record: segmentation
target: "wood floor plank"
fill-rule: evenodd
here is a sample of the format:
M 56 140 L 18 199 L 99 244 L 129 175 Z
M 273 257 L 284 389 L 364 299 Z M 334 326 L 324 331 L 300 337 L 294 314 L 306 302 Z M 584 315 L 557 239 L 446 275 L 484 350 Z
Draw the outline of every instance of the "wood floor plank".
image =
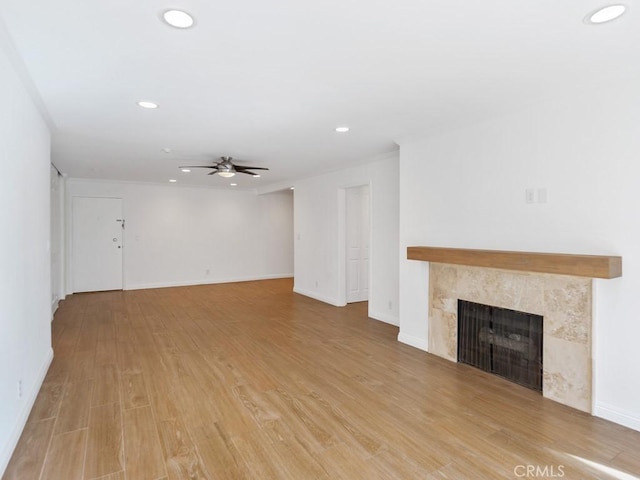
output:
M 237 448 L 230 438 L 228 434 L 221 425 L 214 423 L 204 423 L 190 429 L 191 437 L 198 447 L 198 451 L 203 462 L 204 467 L 212 475 L 211 479 L 232 480 L 251 480 L 254 478 L 248 469 Z
M 14 480 L 37 479 L 39 478 L 53 431 L 55 419 L 48 419 L 37 422 L 31 422 L 26 424 L 16 448 L 3 476 L 3 480 Z
M 233 369 L 235 377 L 239 383 L 246 383 L 250 384 L 255 388 L 262 391 L 270 390 L 276 387 L 277 383 L 272 374 L 268 372 L 260 361 L 259 357 L 248 352 L 242 355 L 235 355 L 229 358 L 229 367 Z
M 495 480 L 498 478 L 517 478 L 513 472 L 508 475 L 501 474 L 494 471 L 489 467 L 481 462 L 469 462 L 463 458 L 459 458 L 433 472 L 426 476 L 426 480 L 445 480 L 462 479 Z M 588 477 L 583 480 L 590 480 Z M 526 465 L 525 470 L 526 473 Z
M 178 418 L 182 415 L 182 409 L 178 400 L 176 393 L 180 390 L 179 386 L 174 384 L 172 380 L 161 374 L 145 373 L 145 378 L 149 380 L 146 384 L 148 396 L 157 421 Z
M 181 353 L 192 352 L 198 349 L 196 344 L 188 333 L 184 331 L 177 331 L 173 330 L 169 331 L 169 335 L 172 339 L 176 349 Z
M 321 466 L 328 473 L 328 478 L 344 480 L 364 480 L 373 479 L 373 480 L 385 478 L 384 474 L 359 456 L 353 452 L 351 448 L 344 444 L 337 444 L 321 453 L 319 457 Z
M 273 422 L 281 419 L 279 412 L 272 407 L 270 403 L 266 401 L 265 396 L 248 385 L 238 385 L 231 389 L 234 397 L 242 404 L 245 409 L 252 417 L 255 423 L 262 426 L 267 426 Z
M 98 329 L 97 335 L 98 343 L 108 343 L 115 340 L 115 324 L 112 319 L 112 310 L 107 310 L 104 321 L 98 324 Z
M 149 400 L 143 373 L 123 373 L 121 377 L 122 390 L 121 388 L 123 408 L 126 409 L 136 408 L 149 405 Z
M 29 417 L 28 422 L 37 422 L 46 419 L 55 417 L 57 415 L 60 405 L 64 388 L 64 383 L 55 380 L 53 381 L 45 381 L 40 390 L 34 404 Z
M 80 326 L 67 326 L 59 334 L 55 335 L 51 334 L 54 340 L 53 344 L 56 355 L 70 354 L 74 351 L 80 334 Z
M 164 457 L 160 443 L 156 426 L 151 407 L 147 406 L 124 411 L 125 460 L 127 477 L 143 480 L 154 480 L 166 476 Z
M 95 367 L 91 405 L 92 407 L 112 403 L 119 403 L 120 399 L 120 382 L 118 370 L 116 364 L 100 365 Z
M 123 438 L 121 408 L 119 404 L 112 403 L 91 408 L 90 413 L 87 447 L 85 461 L 85 479 L 92 479 L 118 472 L 124 470 L 123 453 Z
M 303 443 L 309 451 L 319 452 L 339 443 L 341 443 L 336 434 L 322 422 L 320 418 L 309 411 L 300 399 L 290 393 L 282 388 L 266 392 L 266 398 L 280 414 L 284 422 L 291 430 L 301 443 Z
M 209 391 L 211 403 L 209 408 L 213 411 L 213 415 L 218 421 L 231 435 L 235 435 L 258 428 L 258 424 L 254 420 L 249 409 L 245 408 L 240 399 L 234 396 L 232 392 L 226 388 L 217 388 Z
M 94 375 L 95 357 L 95 350 L 86 350 L 82 351 L 76 351 L 71 362 L 69 369 L 69 381 L 76 381 L 88 379 L 92 379 Z
M 395 451 L 384 450 L 373 457 L 369 458 L 366 462 L 375 472 L 379 472 L 381 477 L 391 479 L 426 479 L 432 472 L 432 466 L 420 463 L 413 458 L 406 455 L 402 455 Z
M 99 340 L 96 344 L 96 350 L 95 365 L 100 366 L 108 364 L 112 364 L 117 363 L 117 357 L 116 342 L 114 338 L 107 340 Z
M 134 330 L 131 321 L 127 316 L 126 322 L 124 318 L 121 318 L 114 320 L 115 324 L 115 330 L 116 342 L 130 341 L 130 339 L 134 338 Z
M 53 437 L 43 469 L 40 480 L 82 480 L 83 476 L 84 454 L 86 447 L 87 429 L 83 429 L 60 434 Z
M 341 405 L 334 400 L 328 400 L 316 392 L 312 392 L 311 394 L 300 399 L 310 411 L 314 411 L 325 425 L 331 425 L 332 428 L 343 441 L 348 443 L 354 448 L 360 450 L 363 457 L 369 457 L 378 453 L 382 450 L 383 446 L 380 438 L 373 434 L 367 426 L 356 422 L 341 409 Z
M 198 383 L 206 388 L 218 388 L 223 385 L 236 385 L 237 383 L 232 371 L 232 369 L 227 359 L 212 355 L 207 352 L 191 352 L 183 353 L 181 357 L 189 376 L 198 379 Z
M 45 381 L 56 381 L 63 383 L 69 380 L 71 370 L 73 363 L 73 354 L 66 354 L 55 355 L 47 372 L 45 379 Z
M 144 355 L 139 346 L 130 340 L 136 336 L 131 332 L 131 337 L 117 342 L 116 346 L 117 354 L 117 363 L 122 373 L 142 373 L 145 364 Z
M 98 330 L 96 324 L 92 320 L 92 313 L 86 312 L 84 316 L 89 318 L 89 320 L 83 322 L 76 346 L 76 352 L 89 352 L 93 355 L 95 355 L 95 351 L 98 338 Z
M 56 434 L 68 432 L 84 428 L 88 426 L 93 380 L 82 380 L 69 382 L 65 385 L 65 389 L 57 419 L 55 429 Z
M 168 473 L 169 480 L 186 480 L 207 479 L 212 477 L 207 471 L 195 445 L 192 441 L 184 425 L 180 419 L 174 419 L 158 422 L 158 427 Z
M 114 473 L 97 478 L 91 479 L 89 480 L 125 480 L 125 473 L 124 471 Z
M 266 478 L 295 480 L 300 479 L 317 479 L 326 477 L 326 472 L 314 457 L 299 450 L 294 453 L 285 442 L 278 443 L 272 442 L 267 432 L 260 430 L 254 430 L 235 437 L 233 441 L 243 459 L 253 478 Z
M 266 281 L 71 295 L 60 304 L 53 323 L 54 359 L 4 478 L 26 480 L 49 478 L 96 480 L 168 480 L 194 478 L 253 480 L 257 478 L 292 479 L 477 479 L 518 478 L 514 469 L 519 465 L 564 465 L 565 478 L 640 478 L 640 433 L 543 398 L 540 394 L 462 364 L 455 364 L 397 342 L 398 327 L 368 319 L 366 302 L 337 308 L 294 293 L 290 278 Z
M 610 465 L 614 468 L 620 469 L 624 472 L 628 473 L 633 472 L 640 472 L 640 448 L 632 452 L 630 451 L 623 451 L 610 462 Z

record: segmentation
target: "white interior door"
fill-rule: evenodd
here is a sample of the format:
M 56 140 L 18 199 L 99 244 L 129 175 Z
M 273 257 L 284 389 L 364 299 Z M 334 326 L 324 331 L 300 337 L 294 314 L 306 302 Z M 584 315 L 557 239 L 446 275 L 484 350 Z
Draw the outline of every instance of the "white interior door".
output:
M 80 292 L 114 290 L 121 290 L 123 286 L 123 271 L 122 262 L 123 258 L 122 239 L 123 235 L 122 198 L 73 197 L 72 206 L 72 270 L 73 292 Z
M 347 244 L 346 253 L 347 257 L 346 262 L 347 303 L 363 301 L 368 300 L 369 271 L 369 240 L 370 236 L 369 215 L 369 189 L 367 185 L 362 187 L 350 188 L 346 190 L 346 238 Z

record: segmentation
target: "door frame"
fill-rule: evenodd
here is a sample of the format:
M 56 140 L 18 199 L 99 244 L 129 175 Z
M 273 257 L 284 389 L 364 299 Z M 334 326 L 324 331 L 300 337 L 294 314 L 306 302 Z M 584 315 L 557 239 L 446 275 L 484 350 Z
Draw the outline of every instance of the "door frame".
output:
M 73 277 L 73 202 L 75 197 L 87 198 L 116 199 L 122 201 L 122 218 L 126 218 L 125 209 L 126 211 L 125 198 L 112 195 L 91 195 L 73 194 L 67 196 L 67 200 L 65 206 L 65 211 L 68 212 L 66 216 L 66 237 L 65 246 L 66 250 L 65 261 L 65 267 L 67 274 L 65 284 L 66 295 L 74 294 Z M 122 235 L 122 291 L 127 290 L 125 273 L 126 259 L 125 237 L 126 229 L 124 229 Z
M 343 185 L 339 187 L 337 192 L 338 218 L 338 226 L 337 230 L 338 234 L 338 291 L 337 306 L 347 306 L 347 238 L 346 215 L 346 194 L 347 189 L 367 186 L 369 190 L 369 260 L 368 291 L 370 300 L 372 292 L 372 281 L 373 275 L 372 260 L 374 253 L 375 246 L 373 242 L 373 207 L 372 209 L 374 192 L 373 186 L 371 181 L 361 181 Z

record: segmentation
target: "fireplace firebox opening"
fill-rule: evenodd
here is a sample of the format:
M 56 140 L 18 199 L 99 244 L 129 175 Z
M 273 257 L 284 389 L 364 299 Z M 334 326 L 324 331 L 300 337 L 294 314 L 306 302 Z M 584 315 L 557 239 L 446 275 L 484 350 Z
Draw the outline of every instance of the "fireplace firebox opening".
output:
M 497 375 L 542 393 L 542 384 L 543 360 L 542 356 L 543 338 L 543 316 L 466 301 L 458 299 L 458 361 Z

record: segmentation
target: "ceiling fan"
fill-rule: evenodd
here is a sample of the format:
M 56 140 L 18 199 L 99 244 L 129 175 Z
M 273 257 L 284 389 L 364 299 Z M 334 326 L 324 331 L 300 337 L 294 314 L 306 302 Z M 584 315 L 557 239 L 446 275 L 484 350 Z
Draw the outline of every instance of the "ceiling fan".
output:
M 270 170 L 264 167 L 246 166 L 237 165 L 232 162 L 232 157 L 228 156 L 220 156 L 221 161 L 213 163 L 213 165 L 185 166 L 178 167 L 182 169 L 189 168 L 208 168 L 214 170 L 207 175 L 219 174 L 219 176 L 227 178 L 233 177 L 237 173 L 242 173 L 254 176 L 255 177 L 260 175 L 251 170 Z

